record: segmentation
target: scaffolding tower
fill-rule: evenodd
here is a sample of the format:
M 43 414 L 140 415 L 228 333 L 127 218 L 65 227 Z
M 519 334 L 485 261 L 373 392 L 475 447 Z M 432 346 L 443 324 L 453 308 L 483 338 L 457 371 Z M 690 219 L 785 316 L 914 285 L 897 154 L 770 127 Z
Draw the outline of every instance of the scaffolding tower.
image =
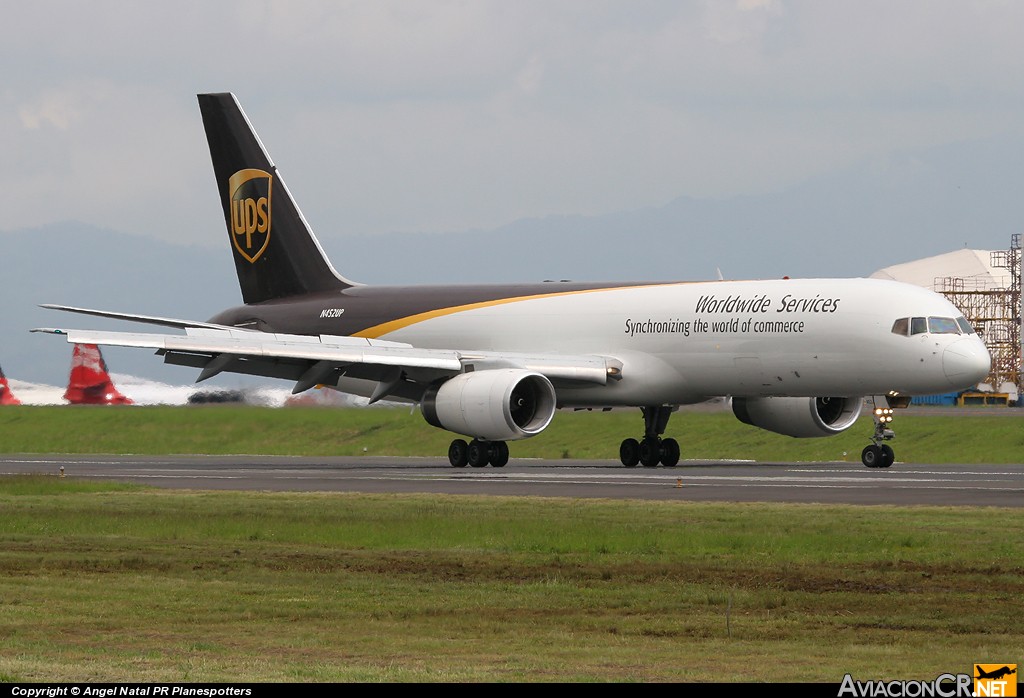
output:
M 992 357 L 992 368 L 986 382 L 994 392 L 1009 392 L 1008 387 L 1012 385 L 1020 400 L 1022 363 L 1021 348 L 1021 274 L 1021 234 L 1012 234 L 1009 250 L 990 252 L 990 267 L 1007 270 L 1007 284 L 1001 285 L 986 278 L 936 277 L 935 290 L 941 293 L 960 310 L 982 338 Z

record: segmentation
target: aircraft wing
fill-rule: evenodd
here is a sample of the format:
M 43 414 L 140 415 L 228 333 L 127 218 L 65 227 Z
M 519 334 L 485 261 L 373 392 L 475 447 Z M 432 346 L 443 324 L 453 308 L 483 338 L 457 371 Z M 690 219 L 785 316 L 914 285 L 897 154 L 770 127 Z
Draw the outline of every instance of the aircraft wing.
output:
M 201 368 L 197 383 L 224 371 L 292 380 L 296 382 L 293 393 L 301 392 L 319 384 L 335 385 L 342 376 L 379 382 L 371 401 L 390 395 L 416 401 L 431 381 L 475 369 L 517 367 L 541 373 L 554 382 L 579 382 L 605 384 L 610 376 L 617 377 L 622 364 L 614 359 L 598 356 L 465 351 L 422 348 L 398 342 L 343 336 L 317 336 L 278 334 L 241 329 L 191 325 L 184 327 L 185 335 L 49 328 L 39 328 L 31 331 L 67 336 L 67 342 L 154 349 L 167 363 Z

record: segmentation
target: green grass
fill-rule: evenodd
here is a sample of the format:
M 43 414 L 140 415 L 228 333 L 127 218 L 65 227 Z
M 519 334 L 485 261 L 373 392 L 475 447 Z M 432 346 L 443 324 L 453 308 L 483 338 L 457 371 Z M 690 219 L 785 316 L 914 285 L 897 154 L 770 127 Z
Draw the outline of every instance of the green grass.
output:
M 0 682 L 839 682 L 847 672 L 859 679 L 932 679 L 940 673 L 968 673 L 975 662 L 1020 662 L 1024 644 L 1016 612 L 1024 595 L 1024 518 L 1018 509 L 703 503 L 334 493 L 178 492 L 61 477 L 0 477 Z M 8 453 L 233 453 L 315 455 L 430 455 L 443 458 L 452 435 L 428 426 L 407 409 L 217 407 L 13 408 L 0 410 L 0 449 Z M 684 458 L 738 458 L 772 461 L 857 459 L 871 429 L 869 418 L 833 439 L 794 440 L 744 426 L 727 413 L 679 412 L 668 429 L 683 444 Z M 1020 419 L 940 411 L 896 416 L 897 455 L 900 460 L 1018 463 L 1024 442 Z M 615 458 L 620 440 L 642 430 L 638 411 L 559 414 L 544 435 L 512 445 L 513 457 Z
M 70 477 L 0 478 L 0 678 L 8 682 L 156 681 L 239 682 L 656 682 L 805 681 L 838 683 L 848 671 L 857 679 L 931 679 L 943 672 L 968 673 L 974 662 L 1019 661 L 1024 643 L 1015 612 L 1024 593 L 1024 519 L 1017 510 L 696 503 L 410 495 L 179 492 L 78 482 Z
M 220 405 L 197 407 L 22 407 L 0 409 L 0 449 L 7 453 L 255 454 L 333 456 L 376 455 L 444 457 L 453 434 L 427 425 L 420 414 L 407 408 L 272 408 Z M 682 459 L 751 459 L 761 461 L 846 460 L 857 461 L 873 430 L 870 417 L 863 417 L 852 429 L 831 438 L 791 439 L 742 424 L 729 412 L 680 411 L 672 417 L 666 435 L 674 435 L 682 445 Z M 935 413 L 897 414 L 893 425 L 898 436 L 892 443 L 900 462 L 1018 463 L 1024 450 L 1024 421 L 1013 416 L 994 417 L 935 407 Z M 607 412 L 560 411 L 542 435 L 510 444 L 512 457 L 616 459 L 622 438 L 642 435 L 643 422 L 638 409 Z

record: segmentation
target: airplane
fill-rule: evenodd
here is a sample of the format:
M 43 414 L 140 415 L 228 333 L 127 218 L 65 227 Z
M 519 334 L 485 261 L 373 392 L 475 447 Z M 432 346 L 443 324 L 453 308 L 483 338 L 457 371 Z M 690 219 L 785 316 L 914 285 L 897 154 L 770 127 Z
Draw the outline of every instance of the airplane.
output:
M 8 382 L 0 368 L 0 405 L 19 404 L 34 406 L 46 406 L 76 404 L 184 405 L 189 403 L 189 398 L 197 392 L 195 388 L 187 385 L 175 386 L 129 375 L 110 375 L 97 345 L 77 345 L 73 346 L 71 366 L 67 386 L 59 386 L 36 383 L 13 379 Z M 285 396 L 269 395 L 260 404 L 284 404 Z
M 21 401 L 15 396 L 11 390 L 7 379 L 3 371 L 2 367 L 0 367 L 0 405 L 20 405 Z
M 70 404 L 78 404 L 129 405 L 134 404 L 133 400 L 125 396 L 114 386 L 99 347 L 95 344 L 74 343 L 68 386 L 62 397 Z
M 131 405 L 140 404 L 201 404 L 231 401 L 270 405 L 284 403 L 284 397 L 269 389 L 244 391 L 212 390 L 196 390 L 188 385 L 174 386 L 129 376 L 119 376 L 120 389 L 115 386 L 99 347 L 95 344 L 78 344 L 74 345 L 68 386 L 61 397 L 69 404 Z
M 21 399 L 15 397 L 6 378 L 0 368 L 0 405 L 19 405 L 106 404 L 134 404 L 133 400 L 120 392 L 114 385 L 98 346 L 92 345 L 74 344 L 68 384 L 65 388 L 12 380 L 17 386 Z
M 210 93 L 197 95 L 243 303 L 223 311 L 204 322 L 50 304 L 43 307 L 176 329 L 178 334 L 37 328 L 76 342 L 155 349 L 166 363 L 200 369 L 197 383 L 223 371 L 293 380 L 295 394 L 323 384 L 376 402 L 383 399 L 417 404 L 427 423 L 456 434 L 447 451 L 451 466 L 504 467 L 510 458 L 507 442 L 534 437 L 546 430 L 558 409 L 640 408 L 644 426 L 642 436 L 621 441 L 618 460 L 626 467 L 676 466 L 683 450 L 676 438 L 664 437 L 671 414 L 683 405 L 727 397 L 736 417 L 749 425 L 797 438 L 831 436 L 853 427 L 868 400 L 874 405 L 874 431 L 861 455 L 867 467 L 889 467 L 894 462 L 892 412 L 918 394 L 937 394 L 970 387 L 988 376 L 991 356 L 961 312 L 940 294 L 901 282 L 865 278 L 609 282 L 542 282 L 517 284 L 365 285 L 337 273 L 233 93 Z M 459 275 L 455 258 L 447 274 Z
M 980 679 L 993 679 L 997 680 L 1009 675 L 1016 673 L 1016 668 L 1011 668 L 1008 666 L 1004 666 L 998 669 L 989 672 L 983 671 L 978 665 L 974 665 L 978 674 L 973 678 Z

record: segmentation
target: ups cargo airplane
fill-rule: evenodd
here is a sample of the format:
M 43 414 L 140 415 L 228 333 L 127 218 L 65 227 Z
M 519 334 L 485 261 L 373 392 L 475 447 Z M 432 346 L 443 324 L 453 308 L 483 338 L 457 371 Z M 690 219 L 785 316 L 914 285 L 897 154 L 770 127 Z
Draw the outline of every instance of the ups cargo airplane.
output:
M 682 449 L 674 438 L 663 438 L 670 416 L 681 405 L 728 397 L 736 417 L 749 425 L 798 438 L 836 435 L 854 425 L 867 398 L 875 406 L 874 432 L 861 457 L 867 467 L 887 467 L 893 464 L 891 407 L 908 405 L 911 395 L 943 393 L 970 387 L 986 377 L 991 363 L 986 347 L 959 311 L 942 296 L 916 286 L 874 279 L 800 279 L 697 282 L 552 282 L 505 285 L 369 286 L 344 278 L 332 267 L 280 174 L 233 94 L 198 94 L 226 227 L 244 303 L 201 322 L 53 305 L 44 307 L 175 328 L 179 334 L 43 329 L 73 342 L 154 349 L 168 363 L 201 369 L 197 382 L 224 371 L 293 380 L 295 394 L 322 384 L 370 399 L 415 402 L 428 423 L 462 436 L 452 441 L 448 453 L 451 466 L 504 466 L 510 457 L 507 442 L 537 436 L 548 426 L 558 408 L 597 409 L 640 407 L 644 432 L 621 442 L 619 457 L 624 466 L 676 466 Z

